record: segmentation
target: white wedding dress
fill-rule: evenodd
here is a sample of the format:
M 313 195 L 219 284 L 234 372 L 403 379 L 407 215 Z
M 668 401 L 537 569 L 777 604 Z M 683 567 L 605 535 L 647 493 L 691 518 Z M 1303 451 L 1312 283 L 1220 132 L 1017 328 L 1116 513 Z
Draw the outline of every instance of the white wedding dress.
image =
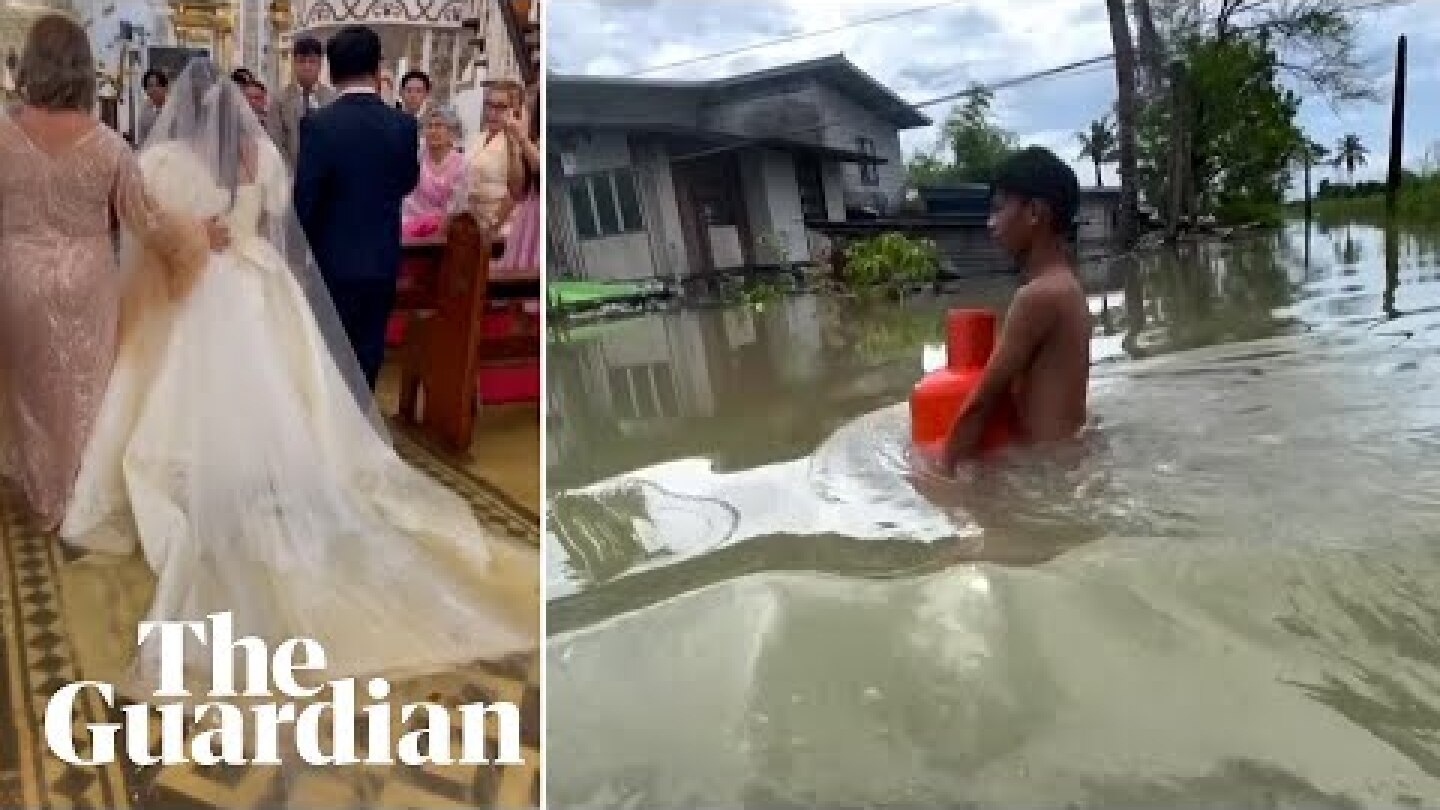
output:
M 175 304 L 154 293 L 124 341 L 61 531 L 65 543 L 92 551 L 128 554 L 140 549 L 157 580 L 147 619 L 200 621 L 213 612 L 232 612 L 236 636 L 260 636 L 271 647 L 298 636 L 321 642 L 329 665 L 319 679 L 427 673 L 535 648 L 533 623 L 498 601 L 486 584 L 502 577 L 538 578 L 538 558 L 483 533 L 465 501 L 405 463 L 355 399 L 330 352 L 306 293 L 273 243 L 262 236 L 261 219 L 289 213 L 289 176 L 274 145 L 261 138 L 253 179 L 230 191 L 219 186 L 198 156 L 179 140 L 148 147 L 140 156 L 148 190 L 161 207 L 200 216 L 223 215 L 231 231 L 232 247 L 215 254 L 187 297 Z M 135 677 L 154 683 L 158 648 L 147 642 L 137 653 Z M 161 288 L 158 268 L 141 261 L 133 289 Z M 210 654 L 200 649 L 186 659 L 191 675 L 204 678 Z

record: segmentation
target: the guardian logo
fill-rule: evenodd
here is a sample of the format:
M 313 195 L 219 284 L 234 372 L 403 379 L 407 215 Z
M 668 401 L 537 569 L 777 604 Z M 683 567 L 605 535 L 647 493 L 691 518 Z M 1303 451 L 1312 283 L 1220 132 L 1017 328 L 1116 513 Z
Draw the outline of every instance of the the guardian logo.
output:
M 513 703 L 473 704 L 459 706 L 460 751 L 452 751 L 452 731 L 457 721 L 446 707 L 432 703 L 409 703 L 399 707 L 398 722 L 388 701 L 390 686 L 384 679 L 369 679 L 365 689 L 368 704 L 359 710 L 367 724 L 366 757 L 356 756 L 358 688 L 354 679 L 339 679 L 309 688 L 296 682 L 296 672 L 325 670 L 325 652 L 311 639 L 288 639 L 271 653 L 258 638 L 234 639 L 231 614 L 218 612 L 203 622 L 146 622 L 139 625 L 137 645 L 158 632 L 161 680 L 151 703 L 124 706 L 122 723 L 88 723 L 91 755 L 81 758 L 71 732 L 75 705 L 86 689 L 95 689 L 110 707 L 115 706 L 115 685 L 87 680 L 67 685 L 50 698 L 45 715 L 45 738 L 53 754 L 72 765 L 90 766 L 116 763 L 123 730 L 124 759 L 138 766 L 183 764 L 280 764 L 281 735 L 294 739 L 295 752 L 310 765 L 385 764 L 522 764 L 519 711 Z M 201 702 L 183 684 L 187 643 L 209 646 L 212 664 L 210 688 Z M 488 715 L 497 721 L 498 755 L 488 756 L 485 729 Z M 159 752 L 151 750 L 151 709 L 160 715 Z M 246 677 L 243 690 L 236 690 L 236 651 L 244 655 Z M 423 723 L 395 738 L 391 729 L 405 726 L 423 712 Z M 186 727 L 192 722 L 203 729 L 187 741 Z M 229 702 L 244 697 L 244 707 Z

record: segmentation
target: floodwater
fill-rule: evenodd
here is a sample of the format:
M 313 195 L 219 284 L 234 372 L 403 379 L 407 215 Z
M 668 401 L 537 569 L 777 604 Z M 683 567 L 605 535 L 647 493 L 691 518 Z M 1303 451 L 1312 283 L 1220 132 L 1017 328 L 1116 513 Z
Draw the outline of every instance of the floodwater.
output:
M 549 346 L 547 797 L 551 807 L 1440 807 L 1440 243 L 1440 233 L 1392 232 L 1355 222 L 1310 230 L 1296 222 L 1280 232 L 1093 273 L 1092 423 L 1077 454 L 1018 458 L 945 481 L 910 472 L 905 397 L 923 370 L 943 362 L 939 321 L 947 305 L 1005 306 L 1007 283 L 982 281 L 946 299 L 867 304 L 810 295 L 733 308 L 672 312 L 577 330 Z

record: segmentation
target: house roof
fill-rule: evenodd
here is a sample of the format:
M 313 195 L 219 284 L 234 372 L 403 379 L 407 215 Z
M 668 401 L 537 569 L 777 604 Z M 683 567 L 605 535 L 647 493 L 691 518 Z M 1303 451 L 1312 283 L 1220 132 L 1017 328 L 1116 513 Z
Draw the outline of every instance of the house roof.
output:
M 693 90 L 702 92 L 709 90 L 720 91 L 785 77 L 811 75 L 834 86 L 859 103 L 902 129 L 929 126 L 933 121 L 887 87 L 856 66 L 841 53 L 728 77 L 700 80 L 657 79 L 634 77 L 590 76 L 551 73 L 547 78 L 547 90 L 560 85 L 603 87 Z
M 749 147 L 807 153 L 842 162 L 861 164 L 887 164 L 889 159 L 860 151 L 822 145 L 796 139 L 772 136 L 751 138 L 732 133 L 686 127 L 649 124 L 602 123 L 581 125 L 571 124 L 547 124 L 547 130 L 557 132 L 567 130 L 606 131 L 619 131 L 627 134 L 682 138 L 696 147 L 670 156 L 671 161 L 685 160 L 690 156 L 697 157 L 720 151 L 729 151 Z M 555 148 L 559 146 L 560 138 L 547 138 L 547 145 Z

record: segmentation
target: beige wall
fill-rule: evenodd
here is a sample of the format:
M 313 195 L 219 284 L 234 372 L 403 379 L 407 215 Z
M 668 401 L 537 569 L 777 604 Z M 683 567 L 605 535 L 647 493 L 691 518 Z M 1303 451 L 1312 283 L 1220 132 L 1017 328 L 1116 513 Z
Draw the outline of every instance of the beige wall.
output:
M 579 240 L 579 249 L 586 278 L 597 280 L 630 280 L 652 278 L 656 273 L 650 251 L 649 239 L 644 232 Z

